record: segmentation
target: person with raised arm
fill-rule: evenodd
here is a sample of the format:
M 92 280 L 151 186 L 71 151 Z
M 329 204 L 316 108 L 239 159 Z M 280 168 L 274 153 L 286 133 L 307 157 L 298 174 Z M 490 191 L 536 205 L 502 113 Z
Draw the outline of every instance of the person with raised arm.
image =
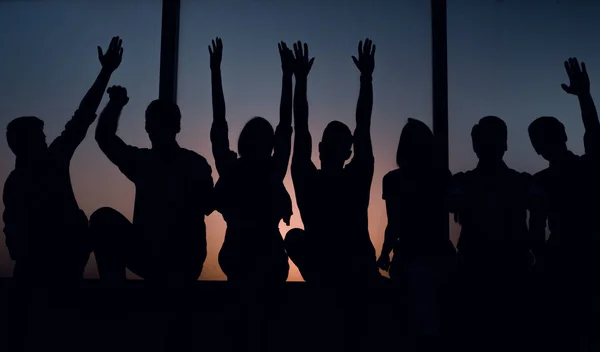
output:
M 581 63 L 575 58 L 570 58 L 563 63 L 569 79 L 569 84 L 561 84 L 562 90 L 578 98 L 584 127 L 584 142 L 585 154 L 581 156 L 576 155 L 568 149 L 565 127 L 557 118 L 549 116 L 539 117 L 531 123 L 528 129 L 531 142 L 536 152 L 549 162 L 549 166 L 533 176 L 548 198 L 547 207 L 530 215 L 530 228 L 534 233 L 537 252 L 543 254 L 538 262 L 544 266 L 539 271 L 543 272 L 550 286 L 543 289 L 551 294 L 550 299 L 553 310 L 552 328 L 557 328 L 561 332 L 551 335 L 564 337 L 562 342 L 553 341 L 555 345 L 567 350 L 577 334 L 581 336 L 588 327 L 582 315 L 591 308 L 590 302 L 595 282 L 590 278 L 598 275 L 598 266 L 597 253 L 599 249 L 600 229 L 597 216 L 600 211 L 597 200 L 600 195 L 600 124 L 596 107 L 590 92 L 590 81 L 585 63 Z M 550 234 L 548 240 L 544 243 L 547 223 Z
M 78 108 L 61 133 L 51 144 L 47 145 L 43 120 L 33 116 L 18 117 L 7 125 L 6 136 L 9 147 L 16 156 L 15 168 L 8 177 L 4 186 L 3 200 L 5 207 L 3 214 L 5 241 L 11 259 L 15 262 L 13 277 L 18 289 L 11 298 L 8 340 L 9 350 L 21 350 L 27 339 L 28 320 L 33 318 L 28 312 L 33 292 L 58 293 L 50 298 L 51 305 L 59 305 L 61 318 L 55 331 L 56 340 L 45 342 L 46 347 L 56 342 L 63 348 L 74 341 L 72 336 L 77 336 L 75 320 L 70 319 L 71 308 L 77 309 L 75 290 L 82 277 L 92 249 L 87 216 L 79 206 L 73 190 L 70 174 L 71 160 L 77 148 L 85 138 L 89 127 L 96 120 L 96 112 L 112 74 L 120 65 L 123 51 L 121 38 L 113 37 L 106 52 L 98 46 L 98 53 L 101 69 L 93 84 L 81 101 Z M 47 291 L 30 290 L 39 286 L 53 290 Z M 69 331 L 69 336 L 62 335 L 61 331 Z M 44 310 L 37 308 L 33 316 Z
M 249 120 L 243 128 L 238 141 L 238 155 L 230 149 L 220 68 L 223 47 L 221 39 L 217 38 L 209 49 L 211 57 L 211 69 L 213 100 L 213 123 L 211 129 L 212 148 L 219 177 L 216 187 L 216 210 L 222 214 L 228 225 L 224 243 L 219 255 L 219 264 L 230 281 L 258 282 L 273 283 L 286 281 L 289 268 L 288 261 L 278 227 L 281 219 L 288 225 L 292 214 L 291 200 L 283 184 L 289 161 L 291 145 L 292 93 L 292 78 L 294 67 L 294 58 L 284 42 L 280 43 L 279 48 L 283 71 L 282 80 L 282 92 L 280 110 L 280 120 L 275 132 L 267 120 L 261 117 L 255 117 Z
M 356 112 L 356 128 L 353 135 L 347 125 L 337 121 L 330 122 L 325 129 L 319 147 L 321 170 L 317 169 L 311 159 L 312 141 L 308 126 L 307 78 L 314 61 L 308 57 L 308 46 L 299 42 L 294 45 L 297 64 L 295 96 L 294 100 L 295 138 L 291 169 L 296 198 L 305 229 L 291 229 L 286 236 L 286 247 L 288 254 L 307 282 L 328 283 L 354 281 L 365 283 L 381 277 L 377 268 L 375 250 L 370 239 L 368 227 L 368 211 L 372 179 L 374 171 L 374 159 L 370 131 L 373 96 L 372 75 L 374 68 L 375 45 L 367 38 L 364 43 L 360 41 L 358 47 L 358 57 L 351 57 L 360 72 L 360 89 Z M 348 165 L 344 166 L 352 154 L 354 145 L 354 155 Z
M 96 112 L 112 74 L 120 65 L 123 53 L 122 40 L 118 37 L 113 37 L 105 54 L 98 46 L 98 55 L 101 66 L 101 70 L 92 86 L 82 100 L 72 119 L 67 123 L 63 132 L 48 147 L 43 129 L 45 123 L 37 117 L 29 116 L 20 117 L 13 120 L 7 126 L 7 142 L 16 157 L 15 168 L 5 182 L 3 198 L 5 206 L 3 217 L 5 226 L 4 231 L 10 256 L 15 261 L 14 278 L 19 282 L 29 282 L 33 280 L 44 283 L 68 281 L 75 282 L 81 278 L 92 248 L 89 239 L 87 216 L 79 207 L 73 191 L 70 175 L 70 162 L 77 148 L 86 136 L 88 128 L 96 120 Z
M 241 331 L 249 338 L 236 339 L 235 343 L 250 344 L 261 350 L 266 342 L 267 325 L 272 323 L 281 286 L 287 280 L 289 268 L 288 259 L 281 234 L 278 226 L 282 220 L 289 225 L 292 209 L 291 199 L 283 184 L 290 158 L 292 127 L 292 79 L 295 63 L 293 54 L 284 42 L 278 44 L 282 70 L 282 86 L 279 123 L 274 131 L 270 123 L 262 117 L 255 117 L 249 120 L 241 131 L 238 142 L 238 155 L 230 149 L 224 96 L 220 68 L 223 50 L 222 39 L 216 38 L 209 47 L 213 106 L 213 123 L 211 129 L 212 148 L 219 179 L 215 187 L 216 208 L 222 215 L 227 224 L 224 242 L 219 255 L 219 263 L 228 280 L 238 285 L 243 311 L 249 309 L 250 313 L 246 316 L 248 325 L 241 327 Z
M 100 116 L 96 130 L 96 141 L 103 152 L 136 187 L 133 223 L 116 210 L 108 207 L 99 208 L 89 219 L 94 241 L 94 248 L 100 279 L 111 284 L 121 284 L 126 278 L 126 268 L 146 280 L 162 283 L 171 282 L 177 285 L 186 285 L 197 280 L 202 271 L 207 252 L 205 217 L 213 211 L 213 182 L 211 168 L 205 158 L 193 151 L 180 147 L 175 138 L 180 131 L 181 112 L 175 103 L 158 99 L 150 103 L 146 111 L 145 129 L 153 146 L 149 149 L 129 146 L 116 134 L 120 115 L 129 100 L 126 89 L 118 85 L 108 89 L 109 101 Z
M 374 171 L 374 159 L 370 132 L 373 97 L 372 75 L 374 70 L 375 47 L 370 39 L 358 43 L 358 57 L 351 57 L 360 72 L 360 89 L 356 110 L 356 127 L 353 134 L 343 122 L 335 121 L 328 124 L 319 143 L 320 171 L 311 160 L 312 143 L 308 124 L 307 78 L 315 59 L 309 59 L 308 45 L 300 42 L 293 45 L 296 59 L 294 113 L 296 132 L 291 169 L 296 198 L 305 229 L 292 229 L 286 235 L 286 251 L 304 278 L 309 283 L 333 288 L 336 302 L 334 306 L 342 310 L 345 350 L 355 350 L 361 346 L 361 336 L 365 336 L 369 286 L 382 278 L 377 267 L 375 249 L 370 239 L 368 227 L 368 211 L 371 185 Z M 352 146 L 355 154 L 349 164 L 345 164 L 352 154 Z

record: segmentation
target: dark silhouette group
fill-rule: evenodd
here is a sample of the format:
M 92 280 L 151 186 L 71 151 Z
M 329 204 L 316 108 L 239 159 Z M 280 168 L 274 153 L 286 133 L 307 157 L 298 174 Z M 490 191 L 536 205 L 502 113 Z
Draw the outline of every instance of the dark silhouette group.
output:
M 376 46 L 368 39 L 358 43 L 358 55 L 351 57 L 361 77 L 354 132 L 342 122 L 332 121 L 326 127 L 318 145 L 320 169 L 312 162 L 312 138 L 309 131 L 308 78 L 314 62 L 305 43 L 279 43 L 282 77 L 279 123 L 275 129 L 264 117 L 250 118 L 240 133 L 236 153 L 231 149 L 221 74 L 223 43 L 218 37 L 209 46 L 213 115 L 210 139 L 219 181 L 214 183 L 209 162 L 196 152 L 180 147 L 176 139 L 181 127 L 181 112 L 175 103 L 158 99 L 148 104 L 144 124 L 152 145 L 149 150 L 128 145 L 117 135 L 119 118 L 129 99 L 125 87 L 108 85 L 112 74 L 120 65 L 123 53 L 121 38 L 114 37 L 105 53 L 97 47 L 102 70 L 61 134 L 48 146 L 40 118 L 29 116 L 16 118 L 7 125 L 7 142 L 16 157 L 15 168 L 6 181 L 4 190 L 6 247 L 15 263 L 14 279 L 20 286 L 53 285 L 76 287 L 92 251 L 95 255 L 101 282 L 116 288 L 126 281 L 126 268 L 158 287 L 183 287 L 199 279 L 207 253 L 205 217 L 217 210 L 228 225 L 218 261 L 228 280 L 240 288 L 242 304 L 251 307 L 253 323 L 237 327 L 242 331 L 252 330 L 254 349 L 262 351 L 264 331 L 276 312 L 273 308 L 289 270 L 288 257 L 298 267 L 307 284 L 332 289 L 344 312 L 346 350 L 358 349 L 367 316 L 371 288 L 389 284 L 394 301 L 404 296 L 404 312 L 420 350 L 438 350 L 451 334 L 464 350 L 505 350 L 512 347 L 498 336 L 509 334 L 528 338 L 545 329 L 530 326 L 542 325 L 564 338 L 555 338 L 552 346 L 568 351 L 584 327 L 600 270 L 600 223 L 594 218 L 600 214 L 600 126 L 585 65 L 572 58 L 564 63 L 570 83 L 561 85 L 564 91 L 578 98 L 585 129 L 585 155 L 578 156 L 568 150 L 564 124 L 554 117 L 542 116 L 531 123 L 528 132 L 534 149 L 550 166 L 534 175 L 513 170 L 502 160 L 508 147 L 508 127 L 500 117 L 484 116 L 471 130 L 472 145 L 479 161 L 475 169 L 453 175 L 438 159 L 438 141 L 426 124 L 410 118 L 400 134 L 396 160 L 399 167 L 383 177 L 383 196 L 389 218 L 379 259 L 369 236 L 368 213 L 375 161 L 370 134 Z M 110 99 L 100 115 L 94 135 L 100 149 L 136 187 L 133 223 L 113 208 L 102 207 L 87 218 L 75 200 L 69 172 L 71 158 L 92 124 L 105 91 Z M 289 226 L 293 202 L 283 183 L 290 161 L 292 180 L 304 229 L 291 229 L 283 238 L 278 226 L 282 220 Z M 525 306 L 532 306 L 543 294 L 553 304 L 551 324 L 522 317 Z M 449 212 L 462 229 L 456 250 L 450 241 L 447 226 Z M 460 317 L 458 323 L 445 324 L 446 316 Z M 381 275 L 380 270 L 389 271 L 390 281 Z

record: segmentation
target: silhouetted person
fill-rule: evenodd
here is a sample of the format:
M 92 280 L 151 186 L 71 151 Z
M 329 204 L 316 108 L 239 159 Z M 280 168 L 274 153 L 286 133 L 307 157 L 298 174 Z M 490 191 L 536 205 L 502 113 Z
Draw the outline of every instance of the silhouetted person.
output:
M 409 118 L 401 134 L 396 157 L 399 168 L 386 174 L 383 180 L 383 197 L 386 202 L 388 224 L 385 231 L 385 237 L 381 254 L 377 264 L 383 270 L 389 270 L 391 278 L 401 286 L 407 288 L 408 298 L 407 307 L 412 313 L 408 326 L 414 328 L 417 336 L 424 337 L 432 342 L 439 337 L 440 331 L 441 300 L 442 290 L 452 267 L 455 251 L 446 228 L 447 221 L 446 194 L 450 183 L 451 175 L 450 171 L 436 165 L 434 154 L 434 137 L 429 127 L 420 121 Z M 390 266 L 390 251 L 395 253 Z M 391 298 L 397 300 L 403 297 L 399 294 Z
M 283 70 L 282 95 L 280 110 L 280 121 L 275 132 L 268 121 L 260 117 L 253 118 L 244 126 L 239 138 L 238 145 L 239 159 L 236 153 L 230 150 L 224 98 L 221 79 L 220 65 L 222 56 L 222 42 L 218 38 L 211 48 L 211 62 L 213 105 L 213 122 L 211 130 L 211 138 L 213 153 L 219 177 L 216 187 L 216 208 L 223 216 L 228 225 L 224 243 L 219 256 L 219 263 L 230 281 L 245 281 L 286 282 L 289 266 L 282 239 L 278 227 L 281 220 L 288 224 L 291 216 L 291 200 L 283 184 L 289 161 L 291 145 L 292 90 L 293 58 L 284 44 L 279 44 Z
M 533 261 L 531 250 L 531 238 L 527 225 L 527 211 L 534 206 L 536 197 L 532 176 L 526 173 L 521 173 L 509 168 L 503 160 L 507 147 L 507 126 L 500 118 L 493 116 L 485 116 L 472 129 L 473 148 L 479 160 L 477 167 L 473 170 L 454 175 L 452 181 L 451 208 L 462 227 L 458 245 L 458 267 L 460 279 L 459 285 L 467 314 L 463 316 L 470 326 L 466 331 L 467 339 L 471 340 L 505 331 L 507 335 L 512 336 L 514 327 L 523 320 L 524 281 Z M 479 327 L 484 330 L 475 333 Z M 488 347 L 476 346 L 480 349 Z
M 212 212 L 213 206 L 212 201 L 213 183 L 210 166 L 204 158 L 195 152 L 180 147 L 175 138 L 180 131 L 181 112 L 176 104 L 161 100 L 155 100 L 147 107 L 145 128 L 152 144 L 152 149 L 138 148 L 126 144 L 116 133 L 121 112 L 129 100 L 126 89 L 119 86 L 112 86 L 108 91 L 110 100 L 100 115 L 96 131 L 96 141 L 103 152 L 136 187 L 133 224 L 113 208 L 101 208 L 92 214 L 90 222 L 95 244 L 94 250 L 101 280 L 116 283 L 126 280 L 126 268 L 144 279 L 159 282 L 169 281 L 184 284 L 196 281 L 201 274 L 206 254 L 206 229 L 204 217 Z
M 359 43 L 359 59 L 353 57 L 354 63 L 361 72 L 359 96 L 356 111 L 356 127 L 354 136 L 346 125 L 338 121 L 330 122 L 325 129 L 319 147 L 321 170 L 317 169 L 311 159 L 312 141 L 308 126 L 307 77 L 314 59 L 308 60 L 307 45 L 303 49 L 298 43 L 296 54 L 297 63 L 294 105 L 295 127 L 296 132 L 291 171 L 298 205 L 305 228 L 304 230 L 292 229 L 286 236 L 287 253 L 297 266 L 307 282 L 340 282 L 355 281 L 366 283 L 380 277 L 377 267 L 375 250 L 371 242 L 368 229 L 368 211 L 371 185 L 374 169 L 374 160 L 370 132 L 371 116 L 373 100 L 372 75 L 374 64 L 375 47 L 369 39 Z M 354 146 L 354 155 L 348 165 L 343 166 L 352 155 L 352 146 Z
M 16 157 L 15 169 L 6 180 L 3 197 L 5 206 L 4 217 L 6 242 L 11 258 L 15 261 L 14 278 L 19 280 L 43 282 L 49 280 L 55 281 L 63 279 L 74 280 L 81 278 L 91 250 L 88 233 L 88 222 L 85 213 L 80 209 L 73 192 L 70 176 L 70 161 L 76 149 L 86 136 L 88 128 L 96 120 L 96 112 L 111 76 L 121 62 L 121 40 L 116 36 L 111 42 L 105 55 L 98 46 L 102 68 L 96 80 L 81 102 L 74 116 L 67 124 L 64 131 L 48 147 L 44 130 L 44 121 L 32 116 L 19 117 L 10 122 L 7 127 L 7 142 Z
M 65 289 L 79 282 L 92 249 L 89 238 L 88 218 L 80 208 L 74 194 L 70 177 L 70 164 L 73 154 L 86 135 L 89 127 L 96 119 L 96 112 L 111 76 L 121 62 L 121 39 L 114 37 L 105 55 L 98 46 L 99 58 L 102 68 L 94 83 L 82 100 L 72 119 L 67 123 L 63 132 L 48 147 L 44 130 L 44 122 L 37 117 L 27 116 L 14 119 L 7 125 L 7 142 L 16 157 L 15 168 L 6 180 L 3 197 L 5 208 L 3 216 L 5 225 L 4 231 L 10 256 L 15 261 L 14 278 L 19 288 L 30 288 L 37 285 L 62 289 L 59 294 L 52 298 L 67 301 L 72 298 Z M 27 319 L 28 292 L 20 291 L 16 301 L 11 305 L 20 319 Z M 22 342 L 19 329 L 24 328 L 23 321 L 12 321 L 11 327 L 17 329 L 9 334 L 17 344 Z M 66 309 L 62 309 L 61 315 L 66 319 Z M 69 331 L 76 336 L 77 332 Z
M 356 111 L 356 127 L 354 136 L 346 125 L 338 121 L 328 123 L 319 146 L 321 170 L 317 169 L 311 159 L 312 142 L 308 126 L 307 80 L 314 59 L 309 60 L 308 46 L 299 42 L 293 46 L 296 58 L 294 111 L 296 131 L 291 169 L 296 198 L 305 228 L 290 230 L 286 236 L 287 253 L 299 269 L 306 281 L 336 288 L 336 301 L 344 307 L 345 345 L 347 350 L 360 349 L 360 337 L 366 333 L 367 309 L 367 286 L 381 279 L 377 266 L 375 250 L 370 239 L 368 227 L 368 211 L 371 185 L 374 169 L 374 160 L 370 132 L 371 116 L 373 101 L 372 75 L 374 68 L 375 45 L 368 39 L 358 45 L 359 58 L 351 57 L 361 74 L 359 95 Z M 348 165 L 344 166 L 352 154 L 352 146 L 354 146 L 354 156 Z
M 590 93 L 590 84 L 585 64 L 580 65 L 576 58 L 570 58 L 564 65 L 571 83 L 562 85 L 563 90 L 578 97 L 585 130 L 584 141 L 585 155 L 579 157 L 567 149 L 567 137 L 564 125 L 555 118 L 547 116 L 541 117 L 532 122 L 529 127 L 529 135 L 535 151 L 549 162 L 549 167 L 535 174 L 536 181 L 548 195 L 548 204 L 547 208 L 532 215 L 531 227 L 536 239 L 537 247 L 540 253 L 544 242 L 547 221 L 550 235 L 543 251 L 543 269 L 550 285 L 546 288 L 546 292 L 551 293 L 550 303 L 553 308 L 555 323 L 550 325 L 559 329 L 553 336 L 564 336 L 566 345 L 557 348 L 570 348 L 576 340 L 574 334 L 584 335 L 583 331 L 576 331 L 591 323 L 584 320 L 581 314 L 590 309 L 592 292 L 598 281 L 598 244 L 600 232 L 597 218 L 600 211 L 598 200 L 600 186 L 598 177 L 599 157 L 600 125 L 596 108 Z
M 219 179 L 215 187 L 216 209 L 222 214 L 227 226 L 224 242 L 219 255 L 219 263 L 228 280 L 241 286 L 243 299 L 253 308 L 257 308 L 256 314 L 262 316 L 263 310 L 275 307 L 276 289 L 287 280 L 289 268 L 288 259 L 278 226 L 282 220 L 288 225 L 292 214 L 291 199 L 283 184 L 290 158 L 292 129 L 292 77 L 295 65 L 294 55 L 282 41 L 279 46 L 282 68 L 282 87 L 279 123 L 275 131 L 269 122 L 261 117 L 254 117 L 245 124 L 238 141 L 238 155 L 230 149 L 224 96 L 220 68 L 223 46 L 220 38 L 216 38 L 209 47 L 212 85 L 213 123 L 211 129 L 212 148 Z M 258 323 L 249 322 L 253 330 L 248 332 L 250 338 L 260 340 L 264 334 L 261 317 L 257 317 Z

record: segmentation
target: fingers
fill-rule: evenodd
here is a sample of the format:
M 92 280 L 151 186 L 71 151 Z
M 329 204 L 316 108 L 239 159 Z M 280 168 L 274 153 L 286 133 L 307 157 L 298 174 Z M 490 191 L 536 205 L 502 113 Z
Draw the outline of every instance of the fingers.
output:
M 119 55 L 119 59 L 120 59 L 122 58 L 124 49 L 121 47 L 118 54 Z
M 359 41 L 358 46 L 358 53 L 359 57 L 361 57 L 363 53 L 363 41 L 361 41 L 363 40 Z
M 222 41 L 220 37 L 217 37 L 211 41 L 211 45 L 209 45 L 209 53 L 211 56 L 218 53 L 222 53 L 222 47 L 223 49 Z
M 377 45 L 372 45 L 372 47 L 371 56 L 373 57 L 375 56 L 376 46 Z
M 97 50 L 99 59 L 102 60 L 102 59 L 104 55 L 103 56 L 103 51 L 101 47 L 99 46 L 97 46 Z
M 571 76 L 570 59 L 566 61 L 564 61 L 565 72 L 566 71 L 568 76 L 570 77 Z
M 354 63 L 357 67 L 359 67 L 359 63 L 358 59 L 354 56 L 352 56 L 352 59 Z
M 307 59 L 309 56 L 308 47 L 307 43 L 304 43 L 304 55 Z
M 312 58 L 309 62 L 309 70 L 311 69 L 314 62 L 315 58 Z
M 561 87 L 565 92 L 570 93 L 571 93 L 571 91 L 570 87 L 565 84 L 561 84 Z
M 118 37 L 113 37 L 110 42 L 108 47 L 107 51 L 109 51 L 115 46 L 118 39 Z
M 571 63 L 571 70 L 576 74 L 580 74 L 581 72 L 580 66 L 578 61 L 577 58 L 574 57 L 570 59 Z

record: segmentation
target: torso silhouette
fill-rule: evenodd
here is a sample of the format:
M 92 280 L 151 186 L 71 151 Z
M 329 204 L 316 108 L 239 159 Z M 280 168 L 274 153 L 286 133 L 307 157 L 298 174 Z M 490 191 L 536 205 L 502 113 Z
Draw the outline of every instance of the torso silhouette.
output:
M 166 150 L 145 149 L 128 146 L 120 152 L 120 157 L 116 164 L 126 177 L 135 184 L 136 189 L 133 224 L 153 251 L 153 256 L 165 258 L 194 257 L 196 262 L 202 263 L 206 255 L 206 228 L 203 215 L 210 213 L 212 194 L 212 180 L 211 169 L 205 159 L 195 152 L 176 146 Z
M 527 223 L 527 212 L 533 192 L 533 184 L 531 176 L 525 173 L 520 173 L 507 167 L 503 162 L 497 169 L 487 171 L 480 167 L 468 172 L 455 175 L 452 183 L 453 190 L 461 193 L 461 203 L 458 214 L 459 222 L 462 226 L 458 247 L 459 255 L 484 259 L 487 263 L 506 268 L 506 264 L 512 263 L 521 268 L 529 259 L 529 238 Z
M 395 213 L 388 221 L 388 228 L 397 240 L 393 248 L 394 252 L 394 258 L 421 256 L 425 255 L 436 256 L 451 254 L 454 250 L 448 236 L 445 225 L 442 221 L 447 221 L 447 214 L 445 198 L 452 174 L 447 170 L 428 170 L 422 171 L 400 168 L 385 175 L 383 179 L 383 197 L 390 207 L 393 203 Z
M 293 175 L 297 202 L 306 231 L 314 236 L 320 249 L 314 249 L 322 251 L 331 264 L 340 268 L 341 272 L 335 275 L 341 277 L 347 273 L 352 277 L 356 270 L 366 273 L 377 272 L 375 259 L 375 250 L 370 239 L 368 227 L 368 211 L 370 196 L 370 191 L 374 168 L 374 162 L 373 158 L 362 160 L 356 157 L 344 168 L 336 171 L 318 170 L 310 161 L 301 165 L 299 161 L 293 166 L 295 171 Z
M 274 156 L 261 161 L 237 157 L 236 152 L 230 151 L 227 155 L 221 157 L 220 177 L 215 187 L 216 210 L 220 212 L 227 224 L 225 239 L 219 255 L 219 264 L 230 280 L 244 279 L 251 275 L 259 275 L 268 280 L 283 281 L 287 279 L 289 268 L 287 256 L 279 229 L 280 220 L 289 221 L 292 214 L 291 199 L 281 180 L 277 176 Z M 287 130 L 278 127 L 276 133 L 278 142 L 291 137 L 291 129 Z M 275 145 L 276 150 L 281 147 Z
M 68 122 L 63 133 L 51 143 L 44 155 L 34 163 L 25 164 L 17 160 L 15 169 L 6 180 L 3 197 L 5 208 L 4 216 L 6 243 L 12 258 L 18 262 L 19 267 L 34 265 L 40 277 L 45 269 L 51 273 L 55 266 L 63 262 L 67 265 L 73 265 L 74 261 L 86 260 L 79 257 L 90 250 L 87 235 L 88 224 L 86 215 L 79 207 L 74 194 L 70 177 L 70 161 L 77 147 L 85 137 L 88 128 L 95 118 L 94 114 L 85 114 L 78 111 L 72 120 Z
M 569 152 L 567 156 L 559 165 L 554 165 L 537 173 L 535 177 L 537 183 L 541 185 L 548 195 L 548 225 L 550 232 L 548 244 L 561 252 L 561 256 L 565 256 L 582 259 L 587 256 L 586 252 L 596 246 L 598 241 L 599 229 L 597 217 L 600 211 L 597 201 L 599 195 L 598 164 L 597 159 L 589 155 L 585 155 L 581 157 Z

